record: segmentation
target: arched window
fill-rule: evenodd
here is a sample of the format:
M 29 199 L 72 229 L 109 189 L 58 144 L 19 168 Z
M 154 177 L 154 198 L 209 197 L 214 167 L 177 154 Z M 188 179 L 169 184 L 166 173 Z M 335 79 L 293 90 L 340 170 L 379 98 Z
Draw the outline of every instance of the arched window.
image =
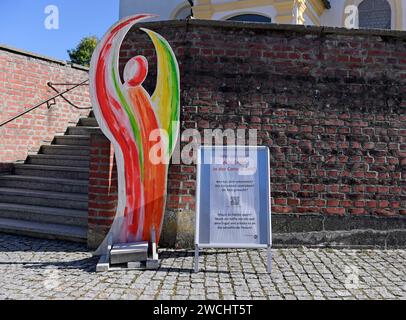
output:
M 253 22 L 266 23 L 270 23 L 272 22 L 271 18 L 265 16 L 254 14 L 244 14 L 240 15 L 234 16 L 226 20 L 233 21 Z
M 362 28 L 385 29 L 391 29 L 391 9 L 390 5 L 387 0 L 365 0 L 358 6 L 359 12 L 359 27 Z

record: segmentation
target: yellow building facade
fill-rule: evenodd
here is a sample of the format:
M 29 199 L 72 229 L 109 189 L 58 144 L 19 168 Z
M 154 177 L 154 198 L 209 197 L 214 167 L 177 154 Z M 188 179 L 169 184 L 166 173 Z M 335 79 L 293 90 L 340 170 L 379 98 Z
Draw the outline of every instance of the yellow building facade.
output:
M 354 28 L 363 27 L 371 27 L 402 30 L 406 29 L 404 18 L 406 15 L 406 0 L 195 0 L 193 8 L 193 16 L 197 19 L 230 20 L 237 16 L 258 15 L 266 17 L 275 23 L 294 24 L 342 27 Z M 360 25 L 360 19 L 365 21 L 364 25 Z
M 401 30 L 406 30 L 406 0 L 151 0 L 142 2 L 137 0 L 120 0 L 120 17 L 135 13 L 146 12 L 158 14 L 158 20 L 183 19 L 191 17 L 198 19 L 246 21 L 272 23 L 308 25 L 355 28 L 367 28 Z
M 326 8 L 326 2 L 321 0 L 249 0 L 235 1 L 197 0 L 194 5 L 193 12 L 194 17 L 198 19 L 207 19 L 226 20 L 236 15 L 262 15 L 267 17 L 276 23 L 301 24 L 305 23 L 306 14 L 315 25 L 320 25 L 320 17 Z

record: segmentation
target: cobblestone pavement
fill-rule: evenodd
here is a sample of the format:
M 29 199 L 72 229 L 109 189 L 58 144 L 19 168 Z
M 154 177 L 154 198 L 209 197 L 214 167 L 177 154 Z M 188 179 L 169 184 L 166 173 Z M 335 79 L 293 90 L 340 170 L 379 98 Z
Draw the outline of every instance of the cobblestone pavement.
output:
M 193 274 L 193 252 L 184 250 L 165 250 L 161 252 L 162 263 L 159 270 L 151 271 L 118 271 L 103 273 L 95 273 L 96 258 L 82 245 L 67 242 L 43 240 L 0 234 L 0 299 L 192 299 L 382 299 L 406 299 L 406 250 L 344 250 L 299 248 L 291 249 L 274 249 L 272 275 L 266 274 L 266 250 L 209 250 L 201 254 L 201 267 L 206 271 Z

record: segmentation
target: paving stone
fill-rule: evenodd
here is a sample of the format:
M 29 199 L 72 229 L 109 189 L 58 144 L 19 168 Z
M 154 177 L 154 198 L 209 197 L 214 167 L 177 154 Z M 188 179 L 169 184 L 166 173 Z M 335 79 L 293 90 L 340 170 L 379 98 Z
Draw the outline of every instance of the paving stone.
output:
M 202 272 L 193 273 L 193 252 L 185 250 L 161 250 L 161 266 L 159 270 L 95 273 L 95 266 L 97 260 L 84 245 L 68 242 L 44 240 L 0 234 L 0 299 L 131 299 L 154 299 L 193 300 L 197 299 L 226 300 L 256 299 L 261 300 L 298 299 L 302 300 L 319 299 L 349 300 L 356 299 L 406 299 L 406 250 L 349 250 L 294 248 L 273 250 L 273 270 L 270 276 L 266 271 L 266 250 L 206 250 L 201 256 Z M 355 277 L 359 281 L 348 281 Z

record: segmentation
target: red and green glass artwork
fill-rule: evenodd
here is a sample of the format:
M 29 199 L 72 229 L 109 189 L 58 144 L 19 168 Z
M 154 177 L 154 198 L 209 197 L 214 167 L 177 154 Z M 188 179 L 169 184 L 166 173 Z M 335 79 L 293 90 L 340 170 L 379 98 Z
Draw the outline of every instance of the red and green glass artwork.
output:
M 119 58 L 120 48 L 124 38 L 133 25 L 152 16 L 148 14 L 140 14 L 123 19 L 111 28 L 97 46 L 92 58 L 90 74 L 90 88 L 94 113 L 102 131 L 113 144 L 117 164 L 118 182 L 118 202 L 116 215 L 108 235 L 100 248 L 105 247 L 107 238 L 111 237 L 113 243 L 124 243 L 154 240 L 158 242 L 161 231 L 165 209 L 168 168 L 168 163 L 175 147 L 179 132 L 180 79 L 178 64 L 174 53 L 167 41 L 159 34 L 151 30 L 140 28 L 149 37 L 155 48 L 157 60 L 157 76 L 156 87 L 151 97 L 142 84 L 148 75 L 148 61 L 143 55 L 136 56 L 129 60 L 125 66 L 122 81 L 119 72 Z

